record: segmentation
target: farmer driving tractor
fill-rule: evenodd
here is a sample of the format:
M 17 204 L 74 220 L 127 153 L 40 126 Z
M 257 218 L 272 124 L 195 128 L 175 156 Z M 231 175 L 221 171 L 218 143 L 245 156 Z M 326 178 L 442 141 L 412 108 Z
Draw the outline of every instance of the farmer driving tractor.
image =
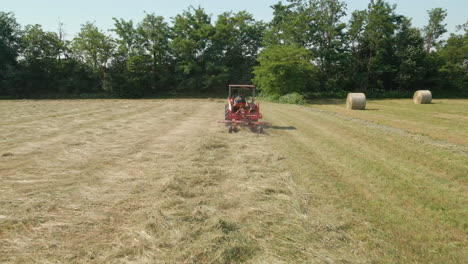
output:
M 243 95 L 241 94 L 240 94 L 235 97 L 233 107 L 235 111 L 239 110 L 239 109 L 247 107 L 246 106 L 246 101 Z

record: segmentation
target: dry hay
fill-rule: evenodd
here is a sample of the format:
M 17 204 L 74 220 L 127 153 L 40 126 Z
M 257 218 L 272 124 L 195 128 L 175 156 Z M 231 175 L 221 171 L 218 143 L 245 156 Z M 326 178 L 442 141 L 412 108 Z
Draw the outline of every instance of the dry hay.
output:
M 347 97 L 346 104 L 348 109 L 353 109 L 364 110 L 366 106 L 366 97 L 364 93 L 349 93 Z
M 432 100 L 432 95 L 431 91 L 427 90 L 420 90 L 416 91 L 413 97 L 413 100 L 414 104 L 430 104 Z

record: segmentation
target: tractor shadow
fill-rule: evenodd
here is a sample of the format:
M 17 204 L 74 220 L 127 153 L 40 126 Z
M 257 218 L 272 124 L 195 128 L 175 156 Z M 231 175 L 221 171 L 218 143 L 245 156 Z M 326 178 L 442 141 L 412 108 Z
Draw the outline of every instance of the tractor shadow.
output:
M 292 126 L 280 126 L 265 125 L 260 133 L 256 128 L 249 128 L 250 131 L 254 133 L 265 135 L 270 135 L 268 132 L 268 130 L 272 129 L 273 130 L 296 130 L 296 127 Z
M 296 130 L 297 128 L 293 126 L 275 126 L 269 125 L 264 127 L 267 129 L 283 130 Z
M 268 131 L 266 131 L 271 129 L 276 130 L 296 130 L 296 127 L 292 126 L 279 126 L 265 125 L 261 128 L 261 130 L 257 129 L 260 127 L 254 126 L 244 127 L 244 129 L 251 132 L 256 134 L 269 135 Z M 239 129 L 237 129 L 232 131 L 233 133 L 237 133 L 241 130 Z

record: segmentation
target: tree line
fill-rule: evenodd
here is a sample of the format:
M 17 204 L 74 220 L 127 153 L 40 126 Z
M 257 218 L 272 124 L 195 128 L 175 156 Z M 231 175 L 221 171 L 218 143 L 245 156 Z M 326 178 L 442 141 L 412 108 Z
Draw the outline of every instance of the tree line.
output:
M 83 23 L 79 33 L 70 40 L 65 39 L 63 25 L 59 25 L 57 32 L 46 32 L 41 25 L 20 26 L 12 13 L 0 12 L 0 97 L 14 97 L 18 98 L 91 94 L 104 94 L 128 98 L 175 94 L 224 94 L 228 83 L 255 83 L 266 95 L 279 96 L 295 92 L 309 96 L 331 96 L 349 91 L 362 91 L 376 94 L 381 92 L 400 94 L 418 89 L 428 89 L 457 94 L 468 93 L 468 23 L 459 26 L 457 33 L 452 33 L 446 41 L 440 38 L 447 31 L 444 22 L 448 12 L 440 7 L 428 10 L 429 23 L 421 29 L 414 27 L 410 18 L 396 13 L 396 7 L 383 0 L 371 0 L 366 9 L 352 12 L 349 22 L 342 22 L 347 11 L 345 2 L 337 0 L 289 0 L 272 5 L 274 16 L 270 22 L 258 21 L 246 11 L 222 13 L 215 20 L 200 7 L 191 7 L 167 21 L 162 17 L 148 12 L 141 22 L 114 18 L 114 27 L 107 32 L 90 22 Z

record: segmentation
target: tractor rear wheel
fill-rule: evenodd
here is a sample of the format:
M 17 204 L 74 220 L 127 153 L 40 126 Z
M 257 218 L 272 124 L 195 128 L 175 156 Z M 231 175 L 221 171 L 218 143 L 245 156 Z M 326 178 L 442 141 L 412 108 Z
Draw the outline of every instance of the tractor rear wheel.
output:
M 227 103 L 225 106 L 225 120 L 228 120 L 229 112 L 229 106 Z
M 257 119 L 251 119 L 251 122 L 256 122 L 259 120 Z M 254 114 L 256 113 L 256 110 L 253 110 L 249 113 Z

